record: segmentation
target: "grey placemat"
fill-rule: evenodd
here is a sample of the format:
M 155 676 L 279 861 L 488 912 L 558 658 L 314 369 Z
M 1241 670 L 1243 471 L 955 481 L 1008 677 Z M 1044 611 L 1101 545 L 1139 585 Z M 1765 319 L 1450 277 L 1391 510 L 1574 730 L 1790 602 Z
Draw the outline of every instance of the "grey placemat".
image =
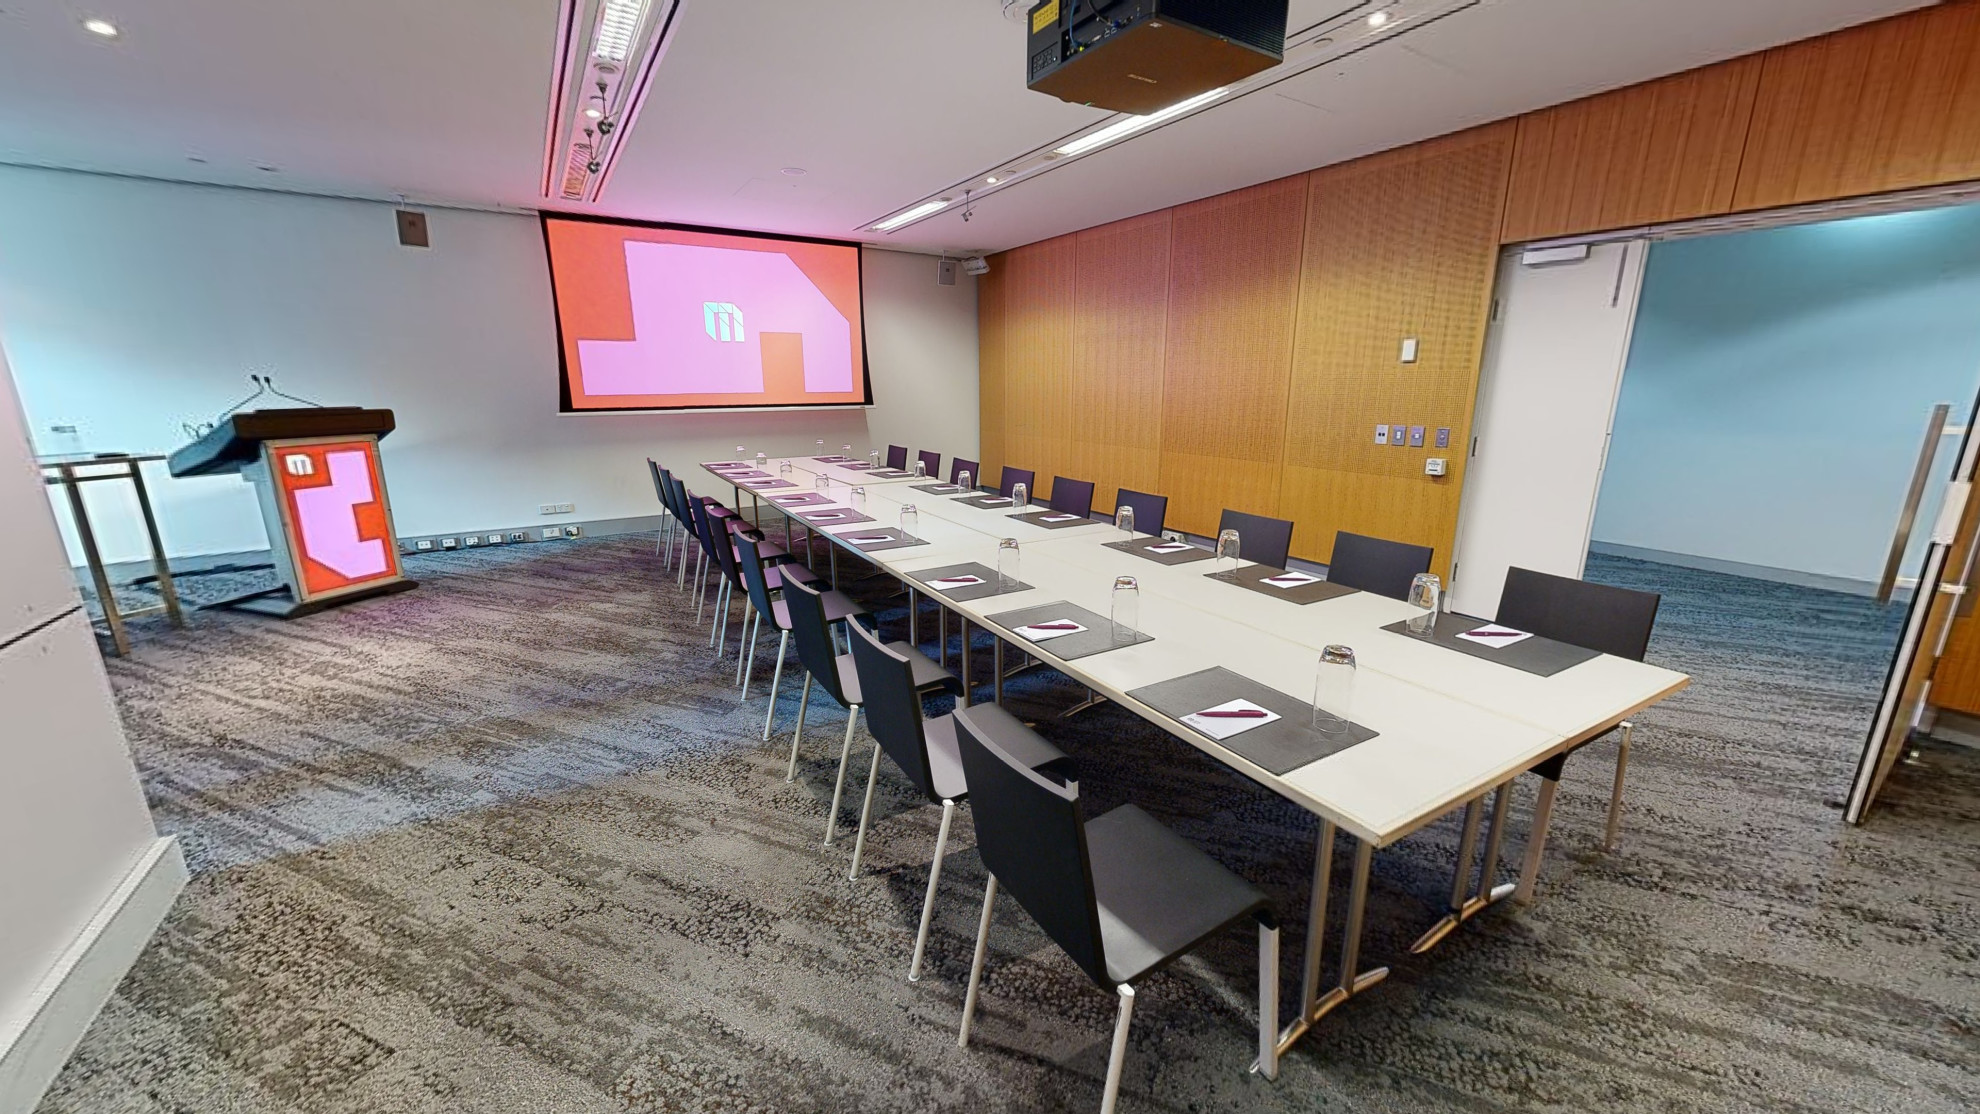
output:
M 755 491 L 770 490 L 794 487 L 798 485 L 791 481 L 772 477 L 771 478 L 734 481 L 739 486 L 747 490 Z
M 926 540 L 905 537 L 898 528 L 886 527 L 884 528 L 858 529 L 831 536 L 863 552 L 876 552 L 929 544 Z M 853 539 L 863 537 L 869 537 L 885 535 L 890 539 L 883 543 L 861 544 Z
M 979 563 L 963 563 L 932 569 L 922 570 L 906 574 L 909 578 L 922 584 L 928 592 L 955 602 L 963 602 L 1032 590 L 1033 586 L 1020 582 L 1008 587 L 1001 586 L 997 571 Z M 986 583 L 955 588 L 938 588 L 931 585 L 931 581 L 968 574 L 981 577 Z
M 869 462 L 852 462 L 837 465 L 844 470 L 853 471 L 868 471 L 873 470 L 874 466 Z
M 895 480 L 910 477 L 911 473 L 905 470 L 891 469 L 882 469 L 870 473 L 873 477 L 891 480 Z
M 1009 509 L 1015 505 L 1010 497 L 987 494 L 969 498 L 957 500 L 958 503 L 982 509 L 996 510 Z
M 1183 551 L 1172 553 L 1153 553 L 1147 551 L 1149 547 L 1167 544 L 1161 537 L 1137 537 L 1133 541 L 1109 542 L 1105 547 L 1132 554 L 1143 559 L 1164 565 L 1177 565 L 1213 558 L 1214 552 L 1192 545 Z
M 827 509 L 800 509 L 793 511 L 793 516 L 810 525 L 821 527 L 830 527 L 856 524 L 875 521 L 872 517 L 852 508 L 842 507 L 834 507 Z M 818 516 L 836 515 L 841 517 L 824 518 Z
M 779 508 L 788 509 L 832 504 L 840 502 L 827 495 L 813 491 L 794 494 L 788 494 L 768 497 L 766 501 Z
M 704 462 L 702 466 L 707 469 L 717 471 L 740 468 L 754 468 L 750 463 L 739 461 L 716 461 L 714 462 Z
M 741 480 L 760 479 L 770 478 L 771 474 L 748 467 L 738 469 L 723 469 L 719 470 L 722 477 L 732 482 Z
M 1407 620 L 1385 626 L 1382 630 L 1437 645 L 1544 677 L 1551 676 L 1577 665 L 1602 656 L 1599 652 L 1536 636 L 1503 647 L 1491 647 L 1455 637 L 1460 633 L 1488 625 L 1488 621 L 1454 613 L 1439 615 L 1432 632 L 1427 637 L 1411 634 L 1407 627 Z
M 848 457 L 841 455 L 830 455 L 826 456 L 818 456 L 811 458 L 819 462 L 831 464 L 843 464 L 853 462 L 853 458 Z
M 1335 738 L 1321 735 L 1311 727 L 1312 705 L 1222 667 L 1215 667 L 1129 691 L 1128 695 L 1181 724 L 1182 717 L 1241 698 L 1273 712 L 1283 718 L 1215 742 L 1275 775 L 1282 775 L 1379 736 L 1376 731 L 1351 722 L 1346 736 Z
M 912 485 L 910 490 L 938 495 L 964 495 L 969 490 L 957 484 L 936 483 Z
M 1011 515 L 1012 519 L 1025 522 L 1031 525 L 1050 530 L 1062 529 L 1094 524 L 1097 520 L 1084 516 L 1076 516 L 1069 521 L 1051 522 L 1043 521 L 1043 519 L 1064 513 L 1047 509 L 1043 510 Z
M 1010 636 L 1012 644 L 1031 653 L 1047 655 L 1067 661 L 1153 640 L 1151 636 L 1135 631 L 1133 641 L 1115 641 L 1110 619 L 1064 601 L 1060 601 L 988 616 L 986 621 L 1009 630 L 1035 622 L 1070 620 L 1088 628 L 1080 632 L 1035 642 L 1014 634 Z
M 1290 588 L 1278 588 L 1263 582 L 1266 578 L 1283 574 L 1287 571 L 1264 565 L 1252 565 L 1238 568 L 1234 573 L 1227 571 L 1207 574 L 1207 578 L 1247 589 L 1298 605 L 1312 604 L 1354 593 L 1354 589 L 1322 580 Z

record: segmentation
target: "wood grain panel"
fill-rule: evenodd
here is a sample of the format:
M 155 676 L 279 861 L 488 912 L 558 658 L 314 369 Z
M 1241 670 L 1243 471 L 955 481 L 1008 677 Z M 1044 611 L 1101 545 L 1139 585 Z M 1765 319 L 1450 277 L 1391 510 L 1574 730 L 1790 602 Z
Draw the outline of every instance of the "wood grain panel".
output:
M 1775 49 L 1766 54 L 1735 202 L 1739 209 L 1765 208 L 1980 178 L 1980 2 L 1964 0 Z
M 1732 206 L 1748 127 L 1762 68 L 1761 55 L 1749 56 L 1535 112 L 1520 118 L 1501 238 L 1510 243 L 1727 213 Z
M 990 271 L 977 279 L 978 304 L 980 440 L 978 458 L 981 469 L 994 476 L 1005 460 L 1005 393 L 1007 380 L 1004 305 L 1007 282 L 1005 272 L 1007 253 L 990 257 Z
M 1073 318 L 1075 238 L 1063 237 L 1013 250 L 1005 255 L 1005 368 L 1004 463 L 1035 471 L 1040 478 L 1031 495 L 1041 498 L 1052 474 L 1063 469 L 1070 455 L 1069 442 L 1073 419 L 1070 397 Z M 992 471 L 989 478 L 993 483 L 1000 473 Z
M 1063 474 L 1095 483 L 1094 507 L 1112 509 L 1118 487 L 1154 492 L 1160 483 L 1160 455 L 1171 214 L 1163 211 L 1077 233 L 1071 388 L 1067 402 L 1073 414 L 1070 451 Z
M 1172 526 L 1199 534 L 1213 533 L 1224 507 L 1270 515 L 1277 512 L 1293 334 L 1293 308 L 1297 297 L 1307 179 L 1299 175 L 1177 207 L 1173 216 L 1163 386 L 1160 491 L 1170 497 L 1168 517 Z
M 1279 512 L 1295 521 L 1294 554 L 1325 562 L 1339 528 L 1435 547 L 1440 568 L 1452 549 L 1457 501 L 1496 267 L 1499 224 L 1516 131 L 1506 123 L 1311 174 L 1295 347 L 1285 419 L 1284 475 Z M 1424 446 L 1375 445 L 1372 428 L 1378 423 L 1426 427 Z M 1424 475 L 1424 461 L 1433 455 L 1449 460 L 1450 474 L 1440 479 Z M 1399 354 L 1404 338 L 1418 339 L 1417 360 L 1404 365 Z M 1434 430 L 1451 429 L 1451 448 L 1434 448 Z

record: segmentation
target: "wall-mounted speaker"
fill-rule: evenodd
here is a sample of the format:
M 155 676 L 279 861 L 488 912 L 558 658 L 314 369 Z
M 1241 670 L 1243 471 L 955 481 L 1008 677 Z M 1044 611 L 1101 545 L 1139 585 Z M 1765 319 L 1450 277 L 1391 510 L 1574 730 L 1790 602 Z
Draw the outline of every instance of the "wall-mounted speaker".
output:
M 402 246 L 425 248 L 430 247 L 427 217 L 425 213 L 398 208 L 395 212 L 399 241 Z
M 959 262 L 955 260 L 944 258 L 938 262 L 938 285 L 947 286 L 953 286 L 957 285 Z

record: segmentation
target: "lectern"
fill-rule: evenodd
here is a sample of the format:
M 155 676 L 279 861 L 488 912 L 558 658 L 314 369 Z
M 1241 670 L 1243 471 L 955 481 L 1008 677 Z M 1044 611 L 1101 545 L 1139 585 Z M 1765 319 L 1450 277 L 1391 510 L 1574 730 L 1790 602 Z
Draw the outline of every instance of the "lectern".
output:
M 239 412 L 221 421 L 212 432 L 172 454 L 167 467 L 174 477 L 238 473 L 251 480 L 257 490 L 276 569 L 283 586 L 217 604 L 290 619 L 364 598 L 408 590 L 418 585 L 402 574 L 377 444 L 396 427 L 392 411 L 354 407 L 313 407 Z

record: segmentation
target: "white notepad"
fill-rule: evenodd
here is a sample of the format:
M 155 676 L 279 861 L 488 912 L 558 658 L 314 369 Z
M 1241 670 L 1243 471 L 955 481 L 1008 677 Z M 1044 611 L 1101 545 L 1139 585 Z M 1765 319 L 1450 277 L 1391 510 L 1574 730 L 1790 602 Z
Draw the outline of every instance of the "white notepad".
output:
M 1289 571 L 1284 573 L 1261 579 L 1260 583 L 1279 589 L 1291 589 L 1314 583 L 1322 582 L 1323 578 L 1298 571 Z
M 932 580 L 927 582 L 930 587 L 941 589 L 953 589 L 980 585 L 987 582 L 979 576 L 965 574 L 956 576 Z
M 1151 553 L 1164 554 L 1176 553 L 1186 551 L 1194 547 L 1187 543 L 1179 542 L 1172 542 L 1163 544 L 1147 546 L 1144 551 Z
M 1182 717 L 1183 722 L 1211 737 L 1221 741 L 1257 727 L 1279 720 L 1281 716 L 1247 700 L 1237 699 L 1203 710 L 1209 712 L 1255 711 L 1265 713 L 1256 718 L 1230 718 L 1206 716 L 1202 713 L 1195 713 Z
M 1074 514 L 1057 514 L 1043 516 L 1038 520 L 1043 523 L 1052 523 L 1072 521 L 1078 520 L 1081 516 Z
M 1046 620 L 1043 624 L 1054 625 L 1061 623 L 1069 624 L 1066 629 L 1041 629 L 1035 625 L 1027 625 L 1016 628 L 1016 633 L 1030 641 L 1040 642 L 1063 636 L 1079 633 L 1089 629 L 1073 621 L 1062 619 L 1058 620 Z
M 1495 624 L 1488 624 L 1466 632 L 1461 632 L 1456 637 L 1487 646 L 1498 648 L 1509 646 L 1533 637 L 1531 634 Z

